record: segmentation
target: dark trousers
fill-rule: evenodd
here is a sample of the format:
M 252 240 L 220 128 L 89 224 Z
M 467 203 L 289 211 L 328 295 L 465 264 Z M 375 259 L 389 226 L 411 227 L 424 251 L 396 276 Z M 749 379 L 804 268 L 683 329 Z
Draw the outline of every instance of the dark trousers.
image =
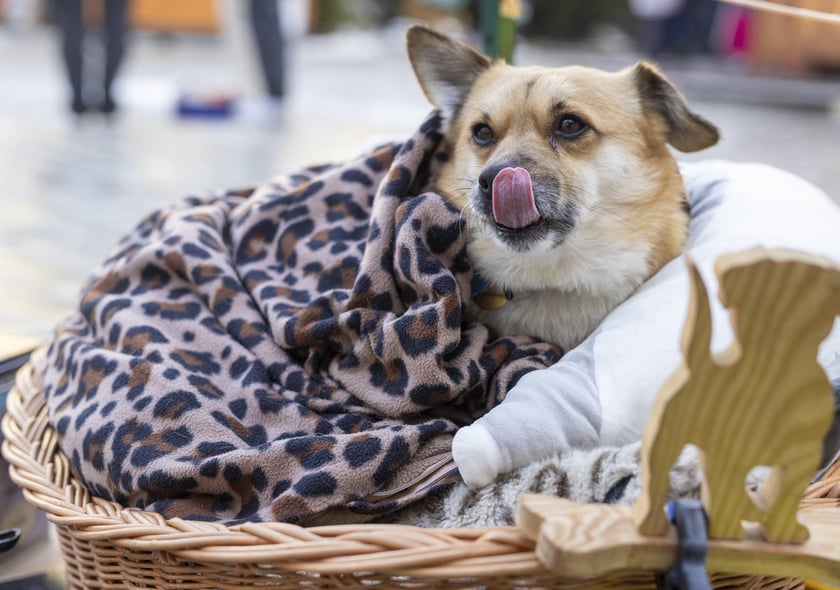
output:
M 53 0 L 52 5 L 53 17 L 60 32 L 63 58 L 71 88 L 74 105 L 84 105 L 86 92 L 83 76 L 84 69 L 83 62 L 84 26 L 82 8 L 82 0 Z M 111 88 L 123 59 L 127 26 L 127 16 L 128 0 L 103 0 L 104 10 L 104 20 L 101 35 L 104 52 L 104 61 L 99 88 L 104 103 L 112 102 Z
M 271 96 L 280 97 L 285 93 L 285 63 L 284 46 L 277 0 L 250 0 L 250 17 L 267 90 Z

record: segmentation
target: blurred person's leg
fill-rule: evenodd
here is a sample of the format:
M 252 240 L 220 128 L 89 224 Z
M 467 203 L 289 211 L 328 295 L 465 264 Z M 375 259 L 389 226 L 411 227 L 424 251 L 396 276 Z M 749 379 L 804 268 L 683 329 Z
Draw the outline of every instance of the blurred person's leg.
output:
M 104 27 L 105 62 L 104 79 L 104 99 L 101 107 L 103 112 L 109 113 L 114 111 L 116 107 L 113 97 L 112 88 L 124 56 L 128 26 L 127 16 L 128 0 L 105 0 Z
M 250 15 L 254 34 L 268 94 L 278 98 L 283 96 L 285 92 L 285 66 L 284 43 L 277 0 L 250 0 Z
M 72 95 L 71 108 L 77 114 L 85 111 L 86 107 L 83 96 L 82 63 L 82 46 L 84 34 L 82 20 L 82 0 L 52 0 L 52 14 L 61 36 L 62 54 L 71 88 Z
M 713 0 L 691 0 L 690 4 L 694 26 L 694 50 L 701 53 L 708 53 L 712 51 L 713 47 L 712 36 L 713 38 L 713 29 L 719 4 Z
M 713 0 L 686 0 L 679 11 L 668 19 L 669 46 L 675 54 L 688 55 L 709 52 L 710 46 L 711 30 L 716 4 Z
M 687 55 L 692 53 L 694 26 L 690 6 L 690 2 L 686 2 L 681 9 L 681 10 L 666 20 L 667 49 L 669 53 L 680 55 Z
M 661 55 L 666 52 L 668 43 L 667 36 L 666 19 L 660 19 L 636 18 L 636 36 L 639 49 L 648 57 L 656 57 Z

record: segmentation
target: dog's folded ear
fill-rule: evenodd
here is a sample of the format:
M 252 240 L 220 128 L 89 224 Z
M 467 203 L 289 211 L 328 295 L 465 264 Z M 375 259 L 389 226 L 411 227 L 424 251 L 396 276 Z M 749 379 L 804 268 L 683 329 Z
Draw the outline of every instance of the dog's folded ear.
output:
M 491 64 L 490 60 L 469 46 L 422 25 L 414 25 L 407 31 L 407 46 L 409 58 L 418 80 L 426 96 L 433 105 L 440 110 L 445 120 L 451 121 L 460 108 L 474 82 Z
M 631 71 L 645 110 L 658 113 L 662 117 L 668 128 L 667 142 L 679 150 L 685 152 L 697 151 L 714 145 L 719 139 L 719 131 L 713 124 L 690 110 L 684 97 L 668 79 L 652 64 L 640 60 Z

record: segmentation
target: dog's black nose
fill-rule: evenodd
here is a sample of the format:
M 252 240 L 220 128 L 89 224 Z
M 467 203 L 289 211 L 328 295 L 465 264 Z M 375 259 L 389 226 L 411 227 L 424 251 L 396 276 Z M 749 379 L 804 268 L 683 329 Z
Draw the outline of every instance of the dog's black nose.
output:
M 483 196 L 490 198 L 492 197 L 492 192 L 493 182 L 495 178 L 502 169 L 510 167 L 515 167 L 515 165 L 511 163 L 503 163 L 488 166 L 483 170 L 478 179 L 478 184 Z

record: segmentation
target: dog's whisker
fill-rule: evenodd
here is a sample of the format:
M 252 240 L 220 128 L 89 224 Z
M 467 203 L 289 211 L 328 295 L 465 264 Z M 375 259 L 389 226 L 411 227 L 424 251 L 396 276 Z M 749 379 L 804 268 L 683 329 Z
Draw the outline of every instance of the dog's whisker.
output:
M 632 223 L 628 220 L 626 216 L 610 210 L 606 208 L 606 204 L 601 203 L 593 207 L 580 201 L 576 201 L 576 205 L 588 211 L 593 217 L 608 218 L 612 221 L 624 227 L 629 228 L 633 227 Z
M 601 200 L 593 205 L 588 204 L 577 195 L 587 195 L 587 191 L 580 185 L 568 182 L 563 182 L 563 189 L 559 195 L 551 195 L 551 201 L 566 200 L 574 202 L 576 206 L 584 209 L 594 217 L 607 218 L 624 227 L 632 228 L 632 223 L 629 221 L 627 216 L 609 209 L 609 203 Z M 561 197 L 565 196 L 565 198 L 557 198 Z

